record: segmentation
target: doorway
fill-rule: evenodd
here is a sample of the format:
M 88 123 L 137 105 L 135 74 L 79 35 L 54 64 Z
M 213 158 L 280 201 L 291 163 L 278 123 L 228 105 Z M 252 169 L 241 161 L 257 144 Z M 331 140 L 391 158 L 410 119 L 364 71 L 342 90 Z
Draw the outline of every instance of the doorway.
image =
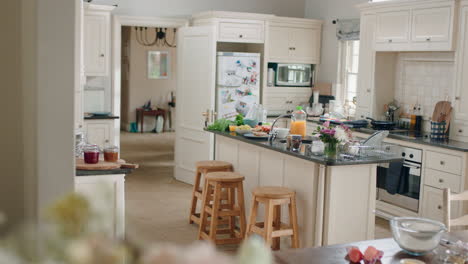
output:
M 129 162 L 139 164 L 140 168 L 127 176 L 125 185 L 126 219 L 126 238 L 143 243 L 167 242 L 181 244 L 187 244 L 196 240 L 197 228 L 188 224 L 188 210 L 192 186 L 175 180 L 174 176 L 175 114 L 176 66 L 177 48 L 176 39 L 177 29 L 186 23 L 181 21 L 140 20 L 117 17 L 114 23 L 114 38 L 113 76 L 114 86 L 114 108 L 119 110 L 121 121 L 118 127 L 121 158 Z

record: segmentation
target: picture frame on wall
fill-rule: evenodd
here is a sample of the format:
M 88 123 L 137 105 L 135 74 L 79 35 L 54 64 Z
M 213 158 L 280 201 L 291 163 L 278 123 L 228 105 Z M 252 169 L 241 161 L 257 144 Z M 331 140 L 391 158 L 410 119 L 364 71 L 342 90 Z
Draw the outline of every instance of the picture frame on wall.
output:
M 170 55 L 168 51 L 148 51 L 148 59 L 147 63 L 148 75 L 148 79 L 169 79 L 170 75 Z

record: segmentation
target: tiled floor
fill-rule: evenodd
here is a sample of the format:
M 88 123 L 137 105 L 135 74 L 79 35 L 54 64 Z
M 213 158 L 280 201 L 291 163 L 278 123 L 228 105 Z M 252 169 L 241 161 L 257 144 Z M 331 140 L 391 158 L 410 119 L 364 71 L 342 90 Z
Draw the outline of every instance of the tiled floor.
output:
M 140 134 L 122 133 L 121 138 L 121 157 L 129 162 L 140 164 L 140 168 L 126 177 L 126 230 L 127 238 L 142 245 L 165 242 L 181 244 L 189 244 L 197 239 L 198 227 L 188 223 L 189 203 L 192 189 L 190 185 L 179 182 L 173 178 L 174 154 L 174 143 L 175 137 L 174 133 L 155 134 L 151 133 Z M 376 218 L 375 238 L 381 238 L 391 237 L 387 220 Z

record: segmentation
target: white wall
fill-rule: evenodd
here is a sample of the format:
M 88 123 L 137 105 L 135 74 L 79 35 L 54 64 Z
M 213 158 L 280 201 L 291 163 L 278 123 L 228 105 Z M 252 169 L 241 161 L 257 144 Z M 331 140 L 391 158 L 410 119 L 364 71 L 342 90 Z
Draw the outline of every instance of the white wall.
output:
M 331 22 L 336 19 L 355 18 L 359 18 L 360 14 L 358 10 L 355 6 L 360 3 L 367 2 L 366 0 L 306 0 L 305 17 L 308 18 L 319 19 L 324 20 L 322 39 L 321 63 L 318 75 L 318 80 L 321 81 L 336 83 L 338 55 L 338 42 L 336 36 L 336 26 Z
M 92 3 L 99 4 L 116 4 L 120 5 L 114 11 L 115 14 L 138 16 L 157 16 L 168 17 L 173 16 L 186 17 L 198 12 L 211 10 L 228 11 L 266 13 L 274 14 L 282 16 L 303 17 L 304 13 L 305 0 L 96 0 Z
M 0 168 L 2 168 L 0 190 L 0 211 L 6 212 L 8 219 L 7 228 L 28 218 L 34 221 L 38 220 L 43 208 L 63 194 L 73 190 L 74 161 L 73 154 L 73 99 L 75 66 L 74 62 L 75 50 L 75 4 L 80 2 L 56 0 L 18 0 L 16 1 L 6 1 L 0 10 L 0 24 L 4 38 L 10 41 L 0 41 L 1 63 L 2 94 L 0 101 L 0 109 L 2 113 L 0 120 L 2 127 L 0 134 Z M 0 226 L 0 232 L 5 231 L 4 226 Z

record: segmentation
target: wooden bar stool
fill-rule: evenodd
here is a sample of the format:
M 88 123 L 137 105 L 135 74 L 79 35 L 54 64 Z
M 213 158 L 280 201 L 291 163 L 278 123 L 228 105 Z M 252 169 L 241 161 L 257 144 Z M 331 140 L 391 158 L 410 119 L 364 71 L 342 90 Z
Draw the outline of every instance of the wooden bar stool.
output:
M 243 183 L 244 177 L 238 173 L 232 172 L 213 172 L 205 175 L 205 181 L 203 193 L 201 218 L 200 222 L 198 239 L 209 240 L 218 245 L 223 244 L 238 244 L 244 239 L 246 227 L 246 221 L 244 200 Z M 228 218 L 227 228 L 221 228 L 222 222 L 220 218 L 227 218 Z M 227 200 L 224 200 L 221 194 L 224 189 L 227 193 Z M 240 230 L 236 230 L 236 217 L 238 217 Z M 221 238 L 217 235 L 230 235 L 226 238 Z M 212 192 L 213 194 L 212 204 L 210 198 Z M 211 217 L 211 221 L 208 223 L 208 217 Z M 206 230 L 209 225 L 209 231 Z
M 253 233 L 257 234 L 263 237 L 267 245 L 272 247 L 273 250 L 280 250 L 280 237 L 287 236 L 291 236 L 292 242 L 291 244 L 292 248 L 299 248 L 296 200 L 296 196 L 295 191 L 284 187 L 259 187 L 253 190 L 252 204 L 246 235 L 249 236 Z M 281 223 L 281 205 L 288 205 L 289 211 L 289 216 L 290 224 L 288 225 Z M 256 222 L 257 214 L 259 203 L 263 203 L 265 206 L 265 217 L 264 222 Z
M 192 195 L 190 212 L 189 221 L 190 224 L 194 223 L 199 224 L 200 222 L 200 213 L 196 213 L 197 204 L 198 200 L 202 201 L 202 189 L 200 188 L 200 184 L 202 175 L 206 175 L 206 174 L 211 172 L 228 171 L 233 171 L 233 167 L 231 163 L 222 161 L 216 161 L 213 160 L 209 161 L 200 161 L 196 163 L 196 173 L 195 178 Z

